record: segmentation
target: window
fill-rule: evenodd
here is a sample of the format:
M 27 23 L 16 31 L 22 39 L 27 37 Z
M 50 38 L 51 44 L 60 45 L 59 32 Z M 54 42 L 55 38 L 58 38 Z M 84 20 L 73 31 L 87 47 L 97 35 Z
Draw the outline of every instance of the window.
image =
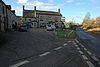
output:
M 28 20 L 31 21 L 31 19 Z
M 3 11 L 3 16 L 5 14 L 4 7 L 3 5 L 2 9 Z
M 26 17 L 25 20 L 26 22 Z
M 58 17 L 55 17 L 55 22 L 58 22 Z

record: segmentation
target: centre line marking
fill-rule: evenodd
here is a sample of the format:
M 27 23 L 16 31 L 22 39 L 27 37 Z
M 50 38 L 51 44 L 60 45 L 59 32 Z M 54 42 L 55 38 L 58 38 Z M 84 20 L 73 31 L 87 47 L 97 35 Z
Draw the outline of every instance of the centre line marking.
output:
M 24 64 L 26 64 L 30 62 L 27 60 L 24 61 L 20 62 L 16 64 L 15 64 L 8 67 L 18 67 Z
M 63 47 L 58 47 L 53 50 L 58 50 L 62 48 Z
M 39 55 L 40 57 L 50 54 L 50 52 L 46 52 L 44 53 Z

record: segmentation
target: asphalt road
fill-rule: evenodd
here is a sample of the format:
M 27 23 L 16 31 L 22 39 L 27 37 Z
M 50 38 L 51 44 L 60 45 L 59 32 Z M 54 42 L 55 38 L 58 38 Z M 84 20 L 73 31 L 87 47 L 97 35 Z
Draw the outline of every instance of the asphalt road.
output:
M 28 32 L 10 32 L 6 34 L 7 38 L 7 40 L 8 40 L 6 44 L 5 44 L 1 47 L 0 48 L 0 67 L 88 67 L 88 66 L 82 57 L 76 49 L 77 48 L 73 45 L 76 45 L 71 41 L 75 41 L 71 39 L 69 39 L 59 38 L 53 35 L 52 32 L 49 32 L 44 29 L 29 29 Z
M 86 31 L 85 31 L 80 28 L 79 27 L 77 31 L 78 39 L 79 40 L 83 43 L 84 43 L 85 48 L 86 47 L 94 54 L 100 59 L 100 36 L 98 36 L 91 34 Z

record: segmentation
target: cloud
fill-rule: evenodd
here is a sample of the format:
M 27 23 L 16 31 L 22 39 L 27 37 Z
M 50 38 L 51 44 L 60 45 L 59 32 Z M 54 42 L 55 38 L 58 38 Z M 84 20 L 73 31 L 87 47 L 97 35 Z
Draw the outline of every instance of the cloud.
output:
M 90 0 L 91 2 L 96 3 L 100 3 L 100 0 Z
M 54 2 L 54 0 L 49 0 L 50 3 Z
M 82 11 L 81 10 L 80 14 L 85 15 L 87 13 Z
M 100 8 L 100 6 L 98 7 L 95 8 Z
M 27 3 L 28 0 L 18 0 L 18 3 Z
M 73 0 L 68 0 L 65 2 L 69 3 L 73 2 Z
M 56 6 L 44 6 L 40 8 L 47 9 L 58 9 L 58 7 Z
M 23 8 L 21 7 L 13 7 L 13 5 L 11 10 L 15 10 L 16 15 L 17 14 L 22 12 L 23 10 Z
M 81 18 L 78 16 L 70 16 L 66 18 L 73 18 L 71 19 L 77 18 Z
M 38 1 L 30 1 L 32 2 L 27 2 L 26 5 L 34 7 L 35 6 L 39 8 L 46 9 L 57 9 L 61 7 L 62 6 L 64 5 L 59 4 L 61 5 L 54 5 L 50 3 L 46 3 Z
M 32 2 L 27 2 L 26 5 L 35 6 L 39 7 L 40 6 L 45 4 L 43 2 L 35 1 L 30 1 Z M 46 4 L 47 4 L 47 3 L 46 2 Z
M 81 3 L 79 2 L 77 3 L 75 4 L 77 5 L 81 5 Z

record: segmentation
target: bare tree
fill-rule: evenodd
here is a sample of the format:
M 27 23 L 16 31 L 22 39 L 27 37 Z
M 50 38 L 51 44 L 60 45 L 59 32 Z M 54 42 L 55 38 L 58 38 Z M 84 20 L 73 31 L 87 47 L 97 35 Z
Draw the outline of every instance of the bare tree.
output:
M 88 14 L 86 14 L 84 19 L 83 22 L 86 21 L 90 20 L 90 16 L 91 16 L 89 12 L 86 13 Z

